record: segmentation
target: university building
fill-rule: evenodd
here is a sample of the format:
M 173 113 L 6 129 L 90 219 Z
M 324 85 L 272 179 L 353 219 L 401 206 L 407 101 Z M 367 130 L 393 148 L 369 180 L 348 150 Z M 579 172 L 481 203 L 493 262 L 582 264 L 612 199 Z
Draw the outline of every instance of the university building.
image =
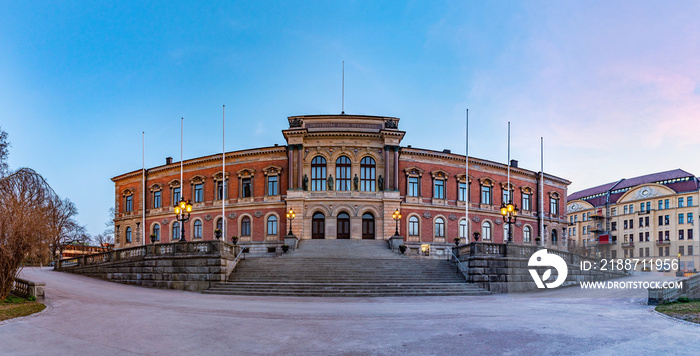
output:
M 614 258 L 629 258 L 661 260 L 678 259 L 680 270 L 689 271 L 697 270 L 700 259 L 696 218 L 699 212 L 698 205 L 699 180 L 694 175 L 680 169 L 676 169 L 613 182 L 574 193 L 568 197 L 567 211 L 569 222 L 568 234 L 571 238 L 570 249 L 607 259 Z
M 400 145 L 405 133 L 399 129 L 399 119 L 392 117 L 345 115 L 289 116 L 287 128 L 281 130 L 287 145 L 249 149 L 225 153 L 226 168 L 222 172 L 222 153 L 183 161 L 184 177 L 180 183 L 180 163 L 167 158 L 165 164 L 145 170 L 145 191 L 142 186 L 142 170 L 136 170 L 111 178 L 115 184 L 115 242 L 117 249 L 144 244 L 140 225 L 145 211 L 146 236 L 156 235 L 158 244 L 179 240 L 181 225 L 175 218 L 173 206 L 182 197 L 191 201 L 193 208 L 190 220 L 185 223 L 186 241 L 215 239 L 215 229 L 225 230 L 227 242 L 233 235 L 253 253 L 275 253 L 290 228 L 301 239 L 387 239 L 395 233 L 396 223 L 391 214 L 400 210 L 399 232 L 412 252 L 417 253 L 421 245 L 428 245 L 432 255 L 445 254 L 456 236 L 473 241 L 475 232 L 480 232 L 480 241 L 501 243 L 507 240 L 507 227 L 500 213 L 501 204 L 511 195 L 520 210 L 517 221 L 513 226 L 513 242 L 517 244 L 540 244 L 553 249 L 567 250 L 567 223 L 565 212 L 568 180 L 518 167 L 516 161 L 512 161 L 510 187 L 507 182 L 507 164 L 469 157 L 469 175 L 465 170 L 466 157 L 446 150 L 436 151 Z M 291 209 L 297 214 L 292 221 L 287 220 L 285 213 Z M 469 204 L 469 222 L 465 218 L 465 204 Z M 225 203 L 225 216 L 221 215 Z

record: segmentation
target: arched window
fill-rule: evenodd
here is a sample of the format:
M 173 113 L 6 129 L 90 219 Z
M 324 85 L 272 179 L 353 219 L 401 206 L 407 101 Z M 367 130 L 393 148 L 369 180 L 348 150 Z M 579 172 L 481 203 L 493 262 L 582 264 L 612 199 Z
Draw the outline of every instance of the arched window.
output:
M 509 239 L 509 231 L 510 229 L 509 224 L 505 223 L 503 225 L 503 241 L 508 241 Z
M 465 242 L 469 242 L 465 240 L 468 240 L 467 235 L 468 237 L 467 225 L 466 220 L 460 220 L 459 227 L 459 237 Z
M 341 191 L 351 191 L 351 163 L 350 159 L 346 156 L 340 156 L 336 161 L 336 177 L 337 185 L 336 190 Z
M 242 218 L 241 223 L 241 236 L 251 236 L 251 222 L 250 217 L 246 216 Z
M 435 221 L 435 237 L 445 237 L 445 223 L 443 219 L 438 217 Z
M 416 216 L 411 216 L 409 219 L 409 236 L 419 236 L 420 227 L 419 226 L 419 218 Z
M 375 191 L 376 165 L 375 161 L 372 157 L 367 156 L 361 160 L 361 164 L 360 191 Z
M 527 243 L 531 242 L 531 233 L 532 235 L 531 229 L 529 226 L 525 226 L 523 230 L 523 241 Z
M 201 220 L 195 220 L 194 224 L 193 225 L 193 238 L 197 239 L 201 239 L 202 237 L 202 224 Z
M 223 232 L 223 220 L 224 219 L 221 218 L 217 219 L 216 224 L 216 229 L 221 230 L 222 230 L 222 234 Z
M 131 227 L 127 227 L 125 234 L 125 242 L 127 243 L 131 243 L 132 237 L 132 232 Z
M 551 241 L 553 245 L 556 245 L 557 243 L 557 231 L 554 229 L 552 229 L 551 234 Z
M 270 215 L 267 220 L 267 234 L 270 235 L 276 235 L 277 233 L 277 217 L 274 215 Z
M 178 241 L 181 237 L 180 226 L 179 222 L 175 222 L 172 226 L 172 232 L 171 241 Z
M 491 222 L 485 221 L 482 225 L 482 236 L 483 240 L 491 240 L 492 236 Z
M 160 241 L 160 226 L 159 224 L 155 224 L 153 227 L 153 234 L 156 236 L 155 241 Z
M 364 213 L 362 216 L 362 239 L 375 239 L 375 223 L 374 216 L 370 213 Z
M 313 158 L 311 165 L 311 191 L 324 191 L 326 186 L 326 159 L 321 156 L 317 156 Z

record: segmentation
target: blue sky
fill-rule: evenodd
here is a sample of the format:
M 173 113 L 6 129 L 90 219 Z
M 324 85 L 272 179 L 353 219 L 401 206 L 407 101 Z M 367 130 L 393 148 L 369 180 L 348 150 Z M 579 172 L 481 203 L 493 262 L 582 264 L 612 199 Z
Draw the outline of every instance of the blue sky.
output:
M 341 111 L 341 61 L 346 62 L 345 112 L 351 114 L 382 115 L 401 117 L 400 128 L 407 132 L 403 145 L 465 153 L 465 108 L 470 110 L 470 156 L 506 162 L 506 122 L 512 121 L 512 156 L 524 168 L 539 170 L 539 139 L 545 137 L 545 171 L 572 180 L 569 193 L 621 178 L 678 168 L 700 175 L 700 162 L 693 156 L 700 150 L 700 62 L 700 2 L 605 1 L 511 2 L 456 1 L 390 2 L 355 1 L 275 2 L 268 1 L 204 2 L 19 2 L 2 0 L 0 7 L 0 126 L 10 134 L 10 168 L 30 167 L 42 174 L 60 195 L 72 199 L 79 209 L 78 219 L 93 235 L 102 231 L 114 198 L 113 176 L 141 168 L 141 132 L 146 131 L 146 166 L 162 165 L 167 155 L 179 159 L 179 118 L 185 117 L 185 159 L 211 154 L 221 150 L 221 110 L 225 103 L 227 119 L 227 151 L 285 143 L 281 132 L 289 115 L 336 114 Z

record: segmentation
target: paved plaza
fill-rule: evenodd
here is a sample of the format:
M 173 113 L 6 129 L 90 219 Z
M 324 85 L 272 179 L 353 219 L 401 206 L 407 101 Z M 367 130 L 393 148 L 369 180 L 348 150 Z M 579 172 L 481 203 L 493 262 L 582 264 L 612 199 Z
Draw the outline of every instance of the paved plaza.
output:
M 578 286 L 527 295 L 505 295 L 454 297 L 340 298 L 253 297 L 216 295 L 135 287 L 45 269 L 31 268 L 22 272 L 23 278 L 46 282 L 47 309 L 41 314 L 0 323 L 0 354 L 5 355 L 371 355 L 467 355 L 510 354 L 514 355 L 581 354 L 597 355 L 628 354 L 662 355 L 695 354 L 700 347 L 700 326 L 674 320 L 655 313 L 652 307 L 643 304 L 645 293 L 618 298 L 569 298 L 580 292 Z

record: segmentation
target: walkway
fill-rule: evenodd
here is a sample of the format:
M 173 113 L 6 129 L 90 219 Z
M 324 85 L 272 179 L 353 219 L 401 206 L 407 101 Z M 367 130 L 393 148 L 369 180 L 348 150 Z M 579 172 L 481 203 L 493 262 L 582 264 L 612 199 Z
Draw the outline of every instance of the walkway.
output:
M 256 297 L 214 295 L 128 286 L 44 269 L 24 269 L 23 278 L 46 282 L 49 309 L 40 314 L 0 324 L 0 354 L 5 355 L 180 355 L 439 355 L 498 354 L 529 355 L 564 354 L 691 354 L 700 349 L 700 327 L 672 320 L 652 313 L 652 308 L 641 303 L 641 299 L 569 299 L 563 289 L 557 292 L 555 298 L 539 292 L 536 299 L 505 295 L 465 297 L 331 298 Z

